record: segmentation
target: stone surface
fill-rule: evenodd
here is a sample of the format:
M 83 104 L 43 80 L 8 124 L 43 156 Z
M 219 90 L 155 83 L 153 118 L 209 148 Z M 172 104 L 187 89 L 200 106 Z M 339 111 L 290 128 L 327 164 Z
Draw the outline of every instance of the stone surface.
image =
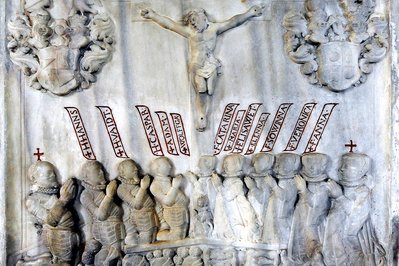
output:
M 312 262 L 339 265 L 352 262 L 336 248 L 341 242 L 358 257 L 355 265 L 372 264 L 364 261 L 373 259 L 391 265 L 397 264 L 399 194 L 398 187 L 398 105 L 398 2 L 377 0 L 363 1 L 271 1 L 182 0 L 108 1 L 91 0 L 35 1 L 0 1 L 0 60 L 5 63 L 0 67 L 0 154 L 0 212 L 0 231 L 1 265 L 13 265 L 38 249 L 37 220 L 25 205 L 30 189 L 28 170 L 39 158 L 56 166 L 57 184 L 64 184 L 75 177 L 77 190 L 67 209 L 72 211 L 81 240 L 75 263 L 80 262 L 84 251 L 90 250 L 90 259 L 99 261 L 105 258 L 129 265 L 264 265 Z M 199 132 L 195 89 L 190 76 L 193 50 L 185 38 L 163 29 L 144 17 L 150 9 L 180 24 L 188 10 L 203 8 L 209 21 L 217 23 L 250 10 L 252 6 L 263 6 L 262 14 L 219 36 L 210 56 L 222 61 L 223 69 L 208 100 L 207 125 Z M 155 213 L 150 209 L 148 219 L 134 221 L 132 240 L 124 246 L 127 206 L 122 191 L 125 176 L 118 165 L 130 158 L 138 165 L 138 174 L 132 177 L 132 197 L 146 198 L 146 209 L 155 203 Z M 110 185 L 99 192 L 99 213 L 89 214 L 84 211 L 87 201 L 80 199 L 91 187 L 82 188 L 90 177 L 102 176 Z M 370 162 L 369 167 L 352 162 L 353 178 L 365 178 L 364 182 L 351 187 L 345 180 L 351 173 L 345 173 L 345 160 L 367 153 Z M 112 55 L 89 66 L 83 60 L 96 46 L 103 52 L 112 51 Z M 337 49 L 348 54 L 338 60 L 351 59 L 352 75 L 344 63 L 330 68 L 329 60 Z M 112 25 L 112 31 L 92 29 L 96 15 L 105 14 Z M 164 222 L 169 233 L 157 239 L 153 238 L 163 209 Z M 80 171 L 87 161 L 98 161 L 104 166 L 102 171 Z M 274 165 L 261 170 L 256 160 L 266 164 L 258 153 L 276 157 Z M 87 17 L 87 25 L 74 26 L 72 16 Z M 48 74 L 43 66 L 47 59 L 56 63 Z M 283 167 L 284 156 L 296 158 Z M 92 232 L 99 223 L 106 233 Z M 318 165 L 321 175 L 310 169 L 312 164 Z M 299 51 L 311 57 L 312 62 L 300 56 Z M 283 229 L 274 224 L 278 221 L 286 223 Z M 155 186 L 159 180 L 166 180 L 164 186 Z M 143 211 L 137 202 L 134 212 Z M 214 69 L 211 64 L 199 69 Z M 294 172 L 282 173 L 291 166 Z M 351 204 L 354 209 L 339 208 Z M 356 219 L 350 214 L 359 211 Z M 50 91 L 44 93 L 31 87 Z M 163 162 L 155 168 L 154 161 Z
M 285 37 L 285 49 L 291 60 L 301 65 L 301 72 L 308 77 L 310 83 L 325 86 L 329 89 L 338 92 L 345 90 L 353 86 L 357 86 L 366 81 L 366 75 L 372 72 L 374 64 L 379 62 L 385 57 L 388 47 L 388 26 L 384 14 L 375 12 L 375 1 L 358 2 L 354 1 L 326 1 L 306 0 L 305 5 L 305 12 L 289 13 L 284 17 L 284 25 L 287 30 Z
M 90 83 L 95 82 L 95 73 L 101 70 L 103 64 L 109 61 L 112 54 L 114 39 L 114 25 L 111 19 L 104 13 L 97 11 L 101 5 L 96 4 L 92 6 L 87 5 L 84 1 L 25 1 L 23 7 L 24 13 L 18 15 L 8 23 L 8 47 L 11 60 L 21 69 L 28 81 L 29 87 L 58 95 L 65 95 L 76 89 L 84 89 L 89 87 Z

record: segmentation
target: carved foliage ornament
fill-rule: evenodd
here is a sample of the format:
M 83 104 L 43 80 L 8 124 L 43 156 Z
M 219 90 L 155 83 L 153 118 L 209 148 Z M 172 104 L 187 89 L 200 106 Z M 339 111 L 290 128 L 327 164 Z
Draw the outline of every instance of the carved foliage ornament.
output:
M 339 92 L 361 84 L 366 81 L 366 75 L 372 72 L 374 64 L 379 62 L 385 57 L 388 47 L 388 27 L 384 15 L 374 13 L 375 5 L 375 0 L 365 0 L 361 1 L 351 0 L 328 1 L 318 0 L 306 0 L 305 5 L 306 14 L 290 12 L 284 18 L 283 24 L 287 31 L 285 35 L 285 49 L 290 59 L 301 66 L 301 72 L 308 77 L 309 83 L 324 86 L 333 91 Z
M 83 0 L 40 0 L 25 0 L 23 8 L 23 14 L 18 14 L 15 19 L 8 23 L 9 34 L 8 39 L 8 46 L 11 60 L 20 67 L 27 78 L 29 86 L 37 90 L 48 91 L 56 95 L 65 95 L 78 88 L 87 89 L 96 79 L 96 75 L 111 57 L 113 51 L 114 37 L 114 23 L 106 14 L 98 12 L 103 5 L 97 0 L 90 6 Z

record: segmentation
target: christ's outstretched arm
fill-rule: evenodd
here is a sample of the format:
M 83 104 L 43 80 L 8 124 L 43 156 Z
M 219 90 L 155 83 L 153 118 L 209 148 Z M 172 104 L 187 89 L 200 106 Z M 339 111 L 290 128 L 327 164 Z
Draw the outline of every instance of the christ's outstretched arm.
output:
M 154 10 L 148 8 L 141 10 L 141 16 L 145 18 L 150 19 L 164 28 L 170 30 L 179 34 L 186 38 L 190 35 L 189 34 L 188 28 L 182 25 L 167 17 L 157 14 Z
M 236 15 L 224 22 L 218 23 L 216 23 L 220 25 L 219 26 L 217 30 L 217 34 L 221 34 L 231 29 L 239 26 L 244 23 L 248 20 L 253 17 L 261 16 L 265 7 L 264 5 L 255 5 L 250 8 L 247 12 L 240 14 Z

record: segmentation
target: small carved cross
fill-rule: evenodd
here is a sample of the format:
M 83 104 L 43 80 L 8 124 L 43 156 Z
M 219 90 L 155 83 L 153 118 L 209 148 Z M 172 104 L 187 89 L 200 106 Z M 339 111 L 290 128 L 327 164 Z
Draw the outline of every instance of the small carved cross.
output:
M 349 152 L 352 153 L 353 152 L 353 148 L 357 147 L 357 145 L 353 143 L 353 142 L 351 139 L 349 144 L 345 144 L 345 147 L 349 147 L 350 148 Z
M 40 148 L 35 149 L 38 151 L 32 155 L 37 156 L 37 161 L 41 161 L 41 156 L 45 154 L 42 152 L 40 152 Z
M 121 157 L 125 155 L 124 151 L 123 150 L 119 150 L 117 153 L 118 156 Z
M 92 154 L 90 151 L 87 151 L 85 154 L 86 157 L 90 158 Z

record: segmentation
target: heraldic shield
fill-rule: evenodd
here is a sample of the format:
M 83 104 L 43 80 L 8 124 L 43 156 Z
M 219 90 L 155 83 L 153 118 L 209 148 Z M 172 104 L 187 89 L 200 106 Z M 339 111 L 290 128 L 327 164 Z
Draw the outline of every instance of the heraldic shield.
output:
M 80 53 L 79 49 L 72 49 L 65 47 L 56 47 L 49 47 L 39 50 L 38 57 L 39 55 L 40 66 L 37 77 L 42 87 L 57 95 L 65 95 L 78 86 L 80 82 L 77 64 L 78 66 L 78 57 Z
M 10 58 L 23 72 L 27 79 L 28 86 L 34 89 L 60 96 L 64 96 L 74 91 L 78 91 L 89 88 L 92 83 L 96 82 L 96 77 L 103 67 L 111 58 L 114 48 L 114 24 L 111 18 L 105 13 L 100 1 L 89 5 L 84 1 L 68 0 L 28 0 L 23 2 L 24 12 L 8 23 L 9 33 L 8 38 L 9 42 L 7 46 L 10 52 Z
M 318 47 L 318 51 L 319 68 L 317 72 L 318 78 L 322 84 L 328 86 L 331 90 L 339 92 L 348 89 L 357 83 L 361 76 L 361 71 L 358 64 L 360 52 L 360 45 L 348 42 L 329 42 L 331 43 L 322 44 Z

